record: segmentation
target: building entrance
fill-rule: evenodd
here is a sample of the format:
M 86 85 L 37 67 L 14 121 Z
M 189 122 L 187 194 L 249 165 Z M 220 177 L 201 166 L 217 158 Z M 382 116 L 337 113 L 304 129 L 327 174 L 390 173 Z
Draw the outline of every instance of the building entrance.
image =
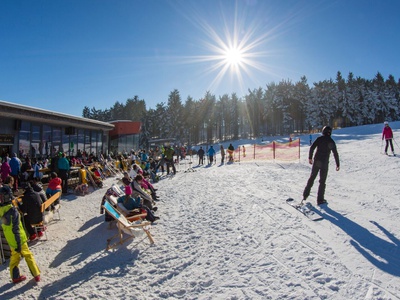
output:
M 6 155 L 7 154 L 8 154 L 10 158 L 11 156 L 12 146 L 8 145 L 0 145 L 0 156 L 2 160 Z

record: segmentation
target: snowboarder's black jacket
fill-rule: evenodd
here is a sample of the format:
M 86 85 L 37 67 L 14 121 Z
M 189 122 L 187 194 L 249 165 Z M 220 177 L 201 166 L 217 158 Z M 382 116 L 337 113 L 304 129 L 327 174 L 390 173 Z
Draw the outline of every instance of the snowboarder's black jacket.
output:
M 315 153 L 314 161 L 320 162 L 321 165 L 326 166 L 329 164 L 329 159 L 331 151 L 332 151 L 335 159 L 336 165 L 338 167 L 340 167 L 339 156 L 337 150 L 336 145 L 334 141 L 330 136 L 326 135 L 317 138 L 314 142 L 310 148 L 309 153 L 309 159 L 312 159 L 314 150 L 317 148 L 316 155 Z

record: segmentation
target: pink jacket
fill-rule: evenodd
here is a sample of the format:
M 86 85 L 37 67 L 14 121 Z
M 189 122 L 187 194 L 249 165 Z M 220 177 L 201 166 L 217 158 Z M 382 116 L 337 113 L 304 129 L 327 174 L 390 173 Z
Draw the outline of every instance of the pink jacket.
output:
M 389 126 L 385 126 L 383 130 L 382 136 L 382 140 L 385 139 L 391 139 L 393 138 L 393 134 L 392 130 Z
M 1 177 L 2 181 L 5 181 L 8 175 L 10 175 L 11 171 L 11 168 L 8 162 L 6 161 L 1 164 Z

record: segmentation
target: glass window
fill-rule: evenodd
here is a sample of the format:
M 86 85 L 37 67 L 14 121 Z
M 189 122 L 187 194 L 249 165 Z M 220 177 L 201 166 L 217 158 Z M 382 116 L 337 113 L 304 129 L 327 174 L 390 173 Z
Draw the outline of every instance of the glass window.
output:
M 69 157 L 70 155 L 70 136 L 66 134 L 66 130 L 65 127 L 62 131 L 62 149 L 61 147 L 60 151 L 65 152 Z
M 85 131 L 82 129 L 78 129 L 77 146 L 77 155 L 78 157 L 82 157 L 82 152 L 84 151 L 85 147 Z
M 47 158 L 50 154 L 50 151 L 52 143 L 52 133 L 51 126 L 47 125 L 43 125 L 42 146 L 41 144 L 41 154 Z
M 102 132 L 97 132 L 97 149 L 96 153 L 97 157 L 101 157 L 99 156 L 103 153 L 102 144 L 103 146 L 102 137 Z
M 69 136 L 69 155 L 72 156 L 76 156 L 77 154 L 77 134 L 75 131 L 75 133 Z
M 53 138 L 51 152 L 51 156 L 55 156 L 58 152 L 62 150 L 62 145 L 61 141 L 62 135 L 61 128 L 59 127 L 53 127 L 53 132 L 52 130 L 53 136 Z
M 32 124 L 32 137 L 30 150 L 30 154 L 31 158 L 38 158 L 40 155 L 41 134 L 41 126 L 36 124 Z
M 95 131 L 92 131 L 91 134 L 91 149 L 90 154 L 94 153 L 96 156 L 96 152 L 97 140 L 97 136 Z
M 21 158 L 25 158 L 28 154 L 29 156 L 30 149 L 31 129 L 31 123 L 27 121 L 22 121 L 21 124 L 21 128 L 19 132 L 19 157 Z
M 89 155 L 91 151 L 90 150 L 90 143 L 91 141 L 90 136 L 90 132 L 89 130 L 85 130 L 85 149 L 84 147 L 85 152 Z

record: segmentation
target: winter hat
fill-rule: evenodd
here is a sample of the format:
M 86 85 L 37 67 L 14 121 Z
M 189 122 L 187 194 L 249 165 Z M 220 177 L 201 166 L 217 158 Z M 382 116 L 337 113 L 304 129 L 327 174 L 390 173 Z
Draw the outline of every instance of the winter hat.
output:
M 11 190 L 8 186 L 4 186 L 0 188 L 0 206 L 4 206 L 10 204 L 14 198 L 14 197 Z

